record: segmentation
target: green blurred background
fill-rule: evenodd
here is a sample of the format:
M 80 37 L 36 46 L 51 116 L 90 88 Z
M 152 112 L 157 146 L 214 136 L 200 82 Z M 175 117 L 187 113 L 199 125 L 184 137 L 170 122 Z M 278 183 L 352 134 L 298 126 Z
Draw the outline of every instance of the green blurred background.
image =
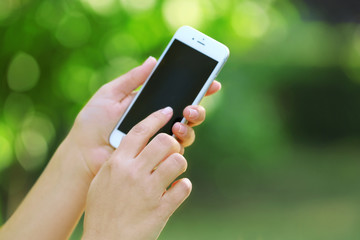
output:
M 220 93 L 203 101 L 207 109 L 207 121 L 197 129 L 197 142 L 185 152 L 190 166 L 186 175 L 193 181 L 193 191 L 190 197 L 170 220 L 160 239 L 232 239 L 241 240 L 360 239 L 360 30 L 359 3 L 354 0 L 338 1 L 242 0 L 0 0 L 0 225 L 6 221 L 24 197 L 40 174 L 52 154 L 69 130 L 78 112 L 90 97 L 100 86 L 144 61 L 150 55 L 158 58 L 175 31 L 180 25 L 190 25 L 226 44 L 232 53 L 218 79 L 224 86 Z M 81 222 L 70 239 L 81 239 L 82 227 Z

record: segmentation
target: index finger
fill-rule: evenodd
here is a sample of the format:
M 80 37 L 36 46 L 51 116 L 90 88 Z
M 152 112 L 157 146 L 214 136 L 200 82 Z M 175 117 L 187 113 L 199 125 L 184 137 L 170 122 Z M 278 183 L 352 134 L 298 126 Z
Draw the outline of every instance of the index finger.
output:
M 167 107 L 153 113 L 139 123 L 134 126 L 129 132 L 122 140 L 118 149 L 122 149 L 119 151 L 124 151 L 128 157 L 135 157 L 142 151 L 149 141 L 151 137 L 159 131 L 170 119 L 173 113 L 172 107 Z

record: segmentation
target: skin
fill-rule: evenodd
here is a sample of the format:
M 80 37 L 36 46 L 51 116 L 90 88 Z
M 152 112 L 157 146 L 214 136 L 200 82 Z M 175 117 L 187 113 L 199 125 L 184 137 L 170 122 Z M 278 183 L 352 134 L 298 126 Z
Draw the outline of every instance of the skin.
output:
M 155 58 L 151 57 L 146 60 L 144 64 L 132 70 L 126 74 L 103 86 L 98 91 L 79 114 L 74 124 L 73 130 L 82 134 L 73 134 L 72 139 L 74 143 L 78 144 L 81 149 L 82 157 L 85 161 L 89 169 L 89 173 L 92 177 L 95 176 L 101 165 L 110 157 L 114 150 L 109 144 L 108 139 L 114 127 L 124 113 L 136 94 L 133 90 L 138 88 L 147 78 L 156 64 Z M 195 134 L 192 128 L 202 123 L 205 119 L 205 109 L 199 105 L 197 106 L 189 106 L 184 109 L 184 117 L 188 120 L 188 124 L 176 123 L 173 128 L 173 132 L 183 147 L 188 147 L 195 141 Z M 214 81 L 207 92 L 206 96 L 216 93 L 221 87 L 220 82 Z M 101 121 L 101 125 L 97 124 Z
M 84 224 L 85 231 L 83 240 L 100 239 L 145 240 L 157 238 L 170 216 L 188 196 L 191 190 L 191 182 L 187 179 L 181 179 L 166 191 L 167 187 L 181 174 L 186 170 L 187 163 L 184 157 L 180 154 L 181 146 L 173 137 L 163 133 L 159 134 L 148 144 L 149 139 L 171 118 L 172 110 L 164 109 L 151 115 L 134 127 L 122 141 L 119 147 L 110 158 L 102 167 L 90 186 Z
M 131 102 L 135 95 L 134 90 L 144 83 L 151 72 L 156 63 L 155 59 L 150 56 L 145 63 L 120 77 L 106 84 L 99 89 L 80 112 L 77 117 L 72 128 L 67 136 L 56 151 L 38 180 L 16 211 L 0 230 L 0 239 L 64 239 L 68 238 L 76 225 L 84 210 L 88 191 L 91 183 L 101 167 L 111 157 L 115 150 L 109 145 L 108 138 L 115 125 Z M 189 125 L 175 124 L 173 128 L 174 133 L 181 144 L 179 153 L 183 153 L 183 148 L 192 144 L 195 138 L 192 127 L 201 124 L 205 118 L 205 110 L 200 106 L 188 106 L 184 111 L 184 117 L 189 121 Z M 221 86 L 218 82 L 214 81 L 206 95 L 211 95 L 219 90 Z

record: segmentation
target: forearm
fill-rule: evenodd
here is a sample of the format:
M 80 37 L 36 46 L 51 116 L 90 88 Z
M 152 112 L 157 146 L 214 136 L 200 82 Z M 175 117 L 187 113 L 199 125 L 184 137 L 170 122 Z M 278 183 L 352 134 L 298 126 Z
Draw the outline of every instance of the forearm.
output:
M 85 163 L 80 159 L 81 155 L 74 153 L 72 144 L 70 140 L 66 139 L 59 147 L 41 176 L 26 197 L 19 207 L 0 231 L 0 239 L 66 239 L 71 233 L 83 212 L 88 190 L 92 177 L 83 169 L 86 169 Z

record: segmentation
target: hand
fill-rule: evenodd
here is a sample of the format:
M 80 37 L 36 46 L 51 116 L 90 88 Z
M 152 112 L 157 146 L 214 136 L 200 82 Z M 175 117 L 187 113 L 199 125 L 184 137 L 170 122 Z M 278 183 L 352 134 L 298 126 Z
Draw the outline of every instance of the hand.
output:
M 85 164 L 86 170 L 91 178 L 94 177 L 104 162 L 109 159 L 114 150 L 110 145 L 108 139 L 114 127 L 124 113 L 136 94 L 134 90 L 138 88 L 147 78 L 156 64 L 156 61 L 152 56 L 140 66 L 133 69 L 124 75 L 102 86 L 89 101 L 81 111 L 77 117 L 73 127 L 65 141 L 69 141 L 68 146 L 75 146 L 74 148 L 78 153 L 77 157 L 83 160 Z M 200 124 L 205 118 L 205 109 L 200 106 L 192 106 L 184 109 L 184 116 L 189 121 L 189 125 L 177 124 L 172 130 L 184 147 L 191 145 L 195 138 L 194 130 L 190 127 Z M 206 95 L 210 95 L 218 91 L 221 87 L 220 82 L 214 81 Z
M 188 196 L 191 191 L 191 182 L 187 179 L 178 180 L 167 192 L 166 188 L 182 173 L 186 170 L 187 163 L 184 157 L 179 153 L 181 149 L 180 144 L 171 136 L 164 133 L 157 134 L 147 145 L 150 138 L 163 126 L 168 122 L 172 115 L 172 110 L 168 107 L 152 114 L 134 127 L 124 138 L 109 160 L 101 168 L 90 185 L 85 212 L 84 233 L 83 239 L 102 239 L 143 240 L 156 239 L 171 215 Z
M 104 162 L 110 158 L 114 150 L 109 144 L 108 139 L 111 132 L 135 95 L 133 91 L 146 80 L 156 63 L 155 58 L 149 58 L 144 64 L 132 70 L 126 74 L 100 88 L 78 115 L 72 129 L 66 138 L 55 152 L 41 176 L 16 211 L 1 229 L 0 234 L 0 239 L 24 239 L 30 236 L 35 239 L 67 239 L 83 212 L 88 191 L 92 180 Z M 162 216 L 168 215 L 184 199 L 190 191 L 191 185 L 187 180 L 180 180 L 162 199 L 162 203 L 157 202 L 162 208 Z M 151 176 L 154 180 L 150 186 L 154 188 L 160 184 L 165 178 L 160 179 L 161 173 L 164 173 L 168 180 L 173 177 L 166 175 L 176 171 L 168 164 L 176 160 L 185 161 L 181 155 L 176 154 L 177 150 L 166 159 Z M 199 113 L 194 115 L 185 110 L 185 116 L 189 121 L 190 127 L 202 122 L 205 116 L 205 110 L 197 106 L 192 106 Z M 186 133 L 182 135 L 175 129 L 175 133 L 184 146 L 188 146 L 195 139 L 191 128 L 186 126 Z M 209 89 L 208 94 L 212 94 L 220 89 L 220 84 L 215 81 Z M 120 158 L 110 162 L 106 168 L 112 169 L 115 162 L 120 162 Z M 175 139 L 167 135 L 166 139 L 174 144 L 180 145 Z M 132 172 L 126 169 L 124 179 L 131 176 Z M 153 229 L 157 229 L 163 223 L 159 220 Z M 165 135 L 161 134 L 156 139 L 161 142 Z M 145 182 L 139 182 L 139 187 L 145 188 Z M 138 179 L 150 181 L 150 176 Z M 150 196 L 153 192 L 148 191 L 148 195 L 138 195 L 143 197 Z M 146 149 L 152 149 L 154 144 L 150 143 Z M 139 171 L 133 176 L 142 176 Z M 120 149 L 115 152 L 126 153 Z M 101 197 L 99 201 L 109 200 Z M 92 211 L 96 211 L 96 208 L 102 206 L 95 206 Z M 167 173 L 160 169 L 169 169 Z M 89 205 L 96 200 L 89 200 Z M 136 156 L 138 165 L 140 158 Z M 160 180 L 155 181 L 157 175 Z M 183 169 L 176 174 L 180 174 Z M 93 187 L 92 192 L 96 192 Z M 120 179 L 121 175 L 116 177 Z M 105 239 L 101 237 L 97 239 Z

